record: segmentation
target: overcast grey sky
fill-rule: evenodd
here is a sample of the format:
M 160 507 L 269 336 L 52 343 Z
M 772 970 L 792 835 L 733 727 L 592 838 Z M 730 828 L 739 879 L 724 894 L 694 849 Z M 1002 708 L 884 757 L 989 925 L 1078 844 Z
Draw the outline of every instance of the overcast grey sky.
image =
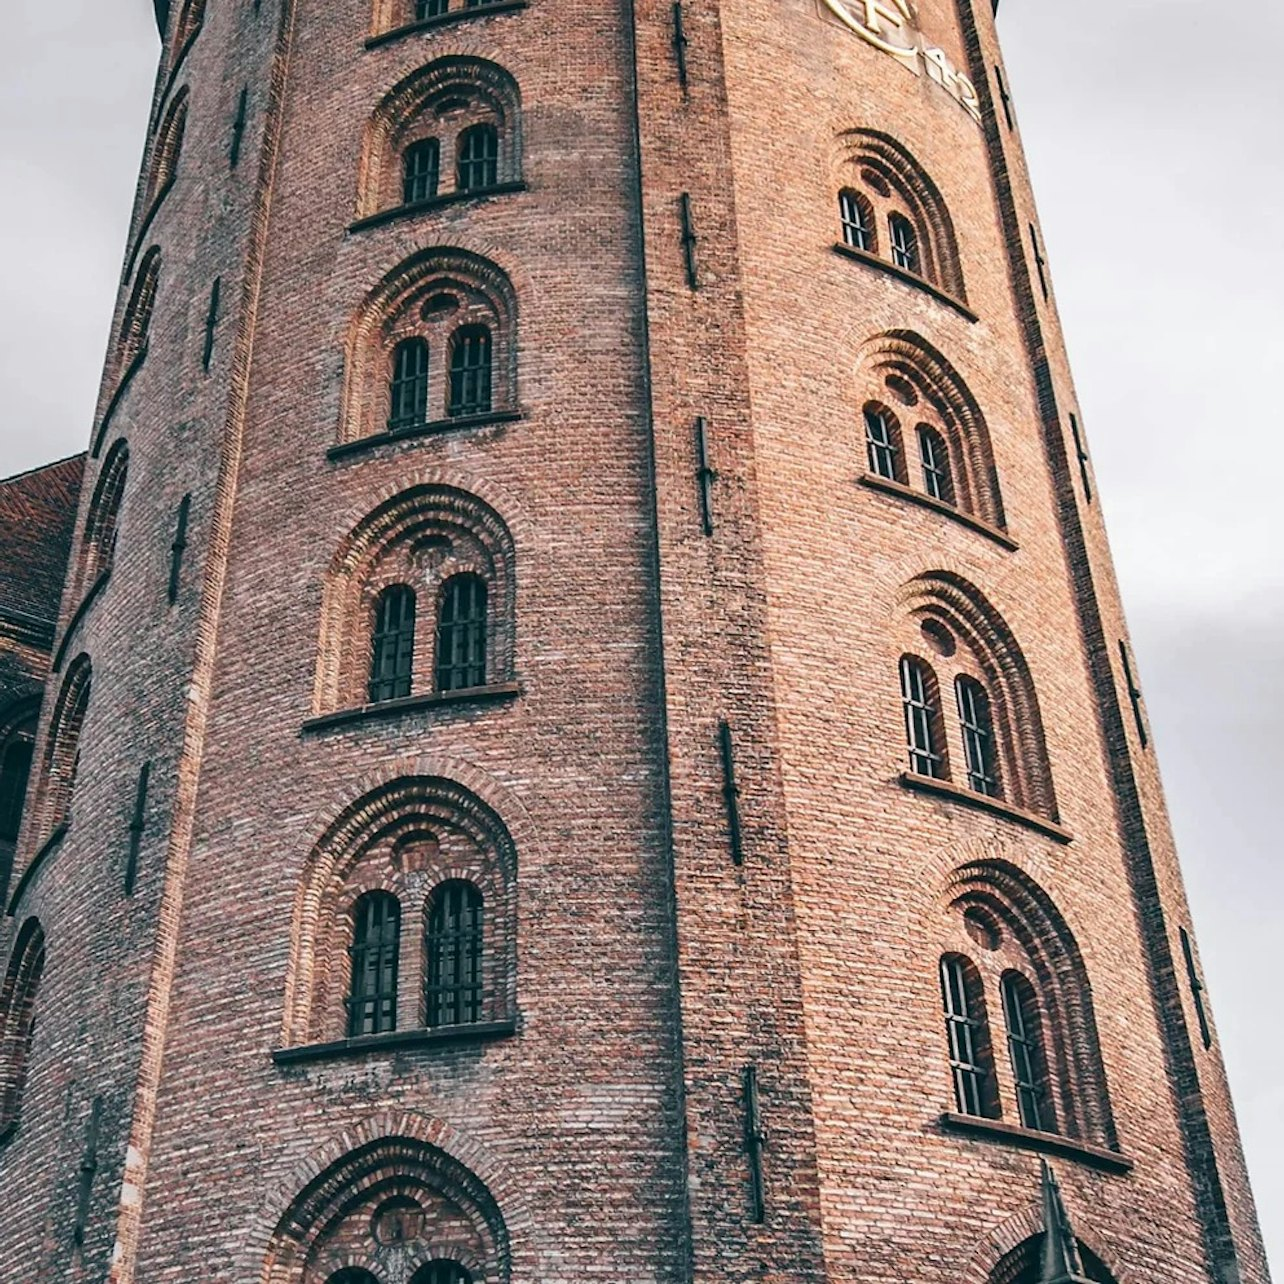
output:
M 1279 497 L 1281 408 L 1270 390 L 1284 374 L 1284 76 L 1284 3 L 1274 0 L 1157 0 L 1066 3 L 1001 0 L 1008 70 L 1040 200 L 1044 232 L 1195 915 L 1203 958 L 1264 1225 L 1277 1270 L 1284 1270 L 1284 1034 L 1280 997 L 1284 883 L 1275 793 L 1284 756 L 1284 504 Z M 85 448 L 144 133 L 157 47 L 149 0 L 6 0 L 0 28 L 0 242 L 8 251 L 0 282 L 0 476 Z

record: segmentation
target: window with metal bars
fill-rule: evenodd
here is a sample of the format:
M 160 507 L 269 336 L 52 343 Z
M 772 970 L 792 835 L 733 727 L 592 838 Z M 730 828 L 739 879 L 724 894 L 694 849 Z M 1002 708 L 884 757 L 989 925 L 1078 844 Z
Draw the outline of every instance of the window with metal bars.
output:
M 967 676 L 960 676 L 956 681 L 958 712 L 962 734 L 967 786 L 975 792 L 994 797 L 1000 796 L 994 728 L 989 699 L 984 687 L 976 680 Z
M 451 339 L 449 417 L 488 413 L 492 407 L 492 338 L 488 327 L 470 324 L 457 330 Z
M 22 735 L 11 740 L 5 748 L 0 764 L 0 841 L 15 842 L 19 834 L 33 757 L 33 741 L 30 736 Z
M 484 686 L 486 679 L 487 610 L 487 586 L 476 574 L 465 573 L 451 577 L 442 587 L 437 623 L 436 648 L 436 688 L 443 692 Z
M 389 431 L 402 431 L 420 426 L 427 421 L 429 356 L 427 341 L 416 337 L 399 342 L 394 350 L 390 392 Z
M 479 124 L 469 127 L 460 134 L 457 146 L 457 188 L 460 192 L 477 191 L 495 186 L 498 181 L 499 135 L 495 126 L 490 124 Z
M 877 475 L 892 480 L 902 481 L 900 461 L 900 438 L 899 425 L 891 412 L 877 405 L 868 405 L 864 412 L 867 452 L 870 471 Z
M 371 657 L 371 669 L 368 689 L 370 701 L 375 703 L 409 696 L 412 690 L 416 605 L 416 595 L 408 585 L 393 585 L 382 591 L 375 602 Z
M 956 501 L 948 451 L 945 442 L 940 433 L 928 425 L 922 424 L 917 429 L 924 488 L 929 495 L 943 503 L 954 505 Z
M 1053 1115 L 1047 1099 L 1046 1064 L 1043 1054 L 1039 1016 L 1034 990 L 1028 980 L 1017 972 L 1008 972 L 1001 978 L 1000 987 L 1020 1121 L 1023 1126 L 1037 1131 L 1054 1131 Z
M 441 884 L 433 893 L 428 910 L 426 930 L 426 1022 L 429 1027 L 472 1024 L 482 1020 L 483 899 L 479 889 L 462 879 Z
M 473 1284 L 473 1277 L 464 1267 L 454 1261 L 440 1259 L 424 1265 L 411 1279 L 411 1284 Z
M 956 1106 L 959 1113 L 978 1117 L 998 1118 L 989 1034 L 980 982 L 972 965 L 961 956 L 947 955 L 941 959 L 940 971 L 941 988 Z
M 441 16 L 448 12 L 448 0 L 415 0 L 414 12 L 416 21 L 424 21 L 428 19 Z
M 403 203 L 408 204 L 429 200 L 438 194 L 440 159 L 440 145 L 436 138 L 419 140 L 407 147 L 403 155 Z
M 916 274 L 921 274 L 921 262 L 917 235 L 911 222 L 904 215 L 893 213 L 888 218 L 891 255 L 892 261 L 896 266 Z
M 353 942 L 350 950 L 351 980 L 348 1002 L 348 1036 L 352 1037 L 395 1031 L 397 1023 L 397 996 L 400 930 L 400 905 L 396 897 L 381 890 L 364 894 L 356 903 L 353 913 Z
M 941 744 L 939 698 L 936 677 L 929 665 L 915 657 L 903 656 L 900 663 L 901 684 L 910 768 L 916 774 L 943 779 L 946 774 L 946 764 Z
M 845 189 L 839 194 L 840 217 L 844 244 L 866 252 L 875 252 L 876 246 L 874 211 L 870 201 L 863 194 L 851 189 Z

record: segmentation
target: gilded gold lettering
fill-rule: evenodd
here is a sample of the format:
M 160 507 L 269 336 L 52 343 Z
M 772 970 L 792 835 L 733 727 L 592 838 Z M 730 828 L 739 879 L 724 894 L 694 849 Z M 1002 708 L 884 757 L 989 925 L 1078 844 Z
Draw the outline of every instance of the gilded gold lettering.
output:
M 842 0 L 825 0 L 825 4 L 845 26 L 873 46 L 896 57 L 918 75 L 920 71 L 918 49 L 893 44 L 883 39 L 881 25 L 872 27 L 861 21 Z M 893 12 L 889 12 L 885 5 L 877 4 L 875 0 L 859 0 L 863 11 L 868 15 L 876 9 L 882 16 L 896 19 L 899 25 L 904 21 Z M 903 0 L 894 0 L 899 6 Z

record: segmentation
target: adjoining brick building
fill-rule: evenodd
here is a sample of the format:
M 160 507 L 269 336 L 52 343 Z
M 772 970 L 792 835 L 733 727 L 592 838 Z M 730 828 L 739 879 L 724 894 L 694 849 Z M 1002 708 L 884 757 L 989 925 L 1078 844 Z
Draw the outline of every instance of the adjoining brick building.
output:
M 0 928 L 0 1256 L 5 1280 L 236 1284 L 1084 1284 L 1267 1284 L 1269 1277 L 1103 530 L 989 0 L 635 0 L 625 5 L 453 0 L 157 0 L 164 47 L 111 347 L 87 458 L 73 461 L 0 485 L 0 731 L 35 757 Z

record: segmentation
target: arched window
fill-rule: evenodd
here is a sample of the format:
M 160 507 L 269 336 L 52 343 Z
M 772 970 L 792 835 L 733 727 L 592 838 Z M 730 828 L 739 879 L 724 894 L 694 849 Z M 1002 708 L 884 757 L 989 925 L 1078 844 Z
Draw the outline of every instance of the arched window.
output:
M 936 677 L 930 666 L 914 656 L 903 656 L 900 663 L 901 684 L 910 767 L 915 774 L 943 779 L 948 773 L 940 721 L 939 694 Z
M 357 1267 L 347 1267 L 329 1277 L 325 1284 L 378 1284 L 377 1278 L 368 1271 Z
M 967 783 L 967 787 L 980 794 L 995 797 L 1001 797 L 993 723 L 989 698 L 981 683 L 966 675 L 956 679 L 958 712 L 962 736 Z
M 947 955 L 941 959 L 940 970 L 941 988 L 956 1107 L 959 1114 L 996 1119 L 999 1113 L 995 1087 L 991 1043 L 983 993 L 974 967 L 963 956 Z
M 877 242 L 873 207 L 867 196 L 849 188 L 840 192 L 839 200 L 841 225 L 844 245 L 870 253 L 877 252 Z
M 483 686 L 486 680 L 486 654 L 487 594 L 485 582 L 475 574 L 461 574 L 453 577 L 443 586 L 438 615 L 436 643 L 436 684 L 439 691 L 463 690 Z
M 35 1028 L 37 993 L 45 963 L 45 938 L 40 923 L 34 918 L 26 921 L 19 932 L 0 995 L 0 1141 L 11 1134 L 17 1124 L 23 1091 L 27 1077 Z
M 81 563 L 77 568 L 76 589 L 78 594 L 83 593 L 99 578 L 110 571 L 115 557 L 117 530 L 128 476 L 129 452 L 127 443 L 119 438 L 113 445 L 106 458 L 88 511 L 82 545 Z
M 34 744 L 30 733 L 21 733 L 9 740 L 0 756 L 0 841 L 16 842 L 20 829 L 32 761 Z M 3 893 L 3 880 L 0 878 L 0 893 Z
M 864 410 L 868 461 L 871 472 L 877 476 L 896 481 L 904 482 L 904 472 L 902 460 L 900 427 L 895 417 L 886 407 L 871 403 Z
M 408 697 L 412 690 L 416 605 L 414 590 L 405 585 L 395 585 L 383 590 L 375 604 L 369 689 L 369 700 L 373 702 Z
M 143 256 L 122 320 L 117 343 L 116 370 L 118 377 L 126 372 L 136 361 L 140 360 L 146 348 L 156 299 L 160 268 L 160 249 L 154 246 Z
M 1047 1090 L 1047 1074 L 1037 1002 L 1030 982 L 1018 972 L 1008 971 L 1001 979 L 1000 988 L 1019 1117 L 1022 1125 L 1033 1130 L 1055 1132 L 1056 1128 Z
M 169 189 L 175 179 L 184 139 L 188 115 L 189 92 L 185 86 L 174 98 L 169 107 L 158 131 L 148 183 L 148 206 L 155 205 Z
M 412 144 L 403 152 L 403 203 L 410 204 L 434 198 L 438 192 L 440 161 L 440 145 L 436 138 L 426 138 Z
M 477 191 L 496 186 L 498 181 L 499 165 L 499 133 L 494 125 L 486 123 L 472 126 L 460 133 L 457 145 L 457 190 L 461 192 Z
M 926 424 L 920 424 L 917 429 L 924 490 L 932 497 L 951 506 L 955 505 L 955 493 L 948 451 L 944 439 L 937 430 Z
M 428 909 L 426 939 L 426 1022 L 429 1027 L 472 1024 L 482 1020 L 483 902 L 481 892 L 472 884 L 462 880 L 452 880 L 435 888 Z
M 397 991 L 400 933 L 400 904 L 393 895 L 376 891 L 361 896 L 353 909 L 353 943 L 351 949 L 351 981 L 348 1002 L 348 1036 L 353 1037 L 393 1031 L 397 1025 Z
M 451 417 L 488 413 L 492 407 L 492 345 L 490 330 L 483 326 L 466 326 L 456 331 L 451 341 L 450 394 L 447 414 Z
M 180 57 L 199 33 L 205 19 L 206 0 L 184 0 L 176 20 L 174 39 L 174 49 Z
M 411 1284 L 473 1284 L 473 1278 L 467 1270 L 456 1262 L 442 1259 L 428 1263 L 412 1277 Z
M 60 826 L 71 823 L 71 809 L 80 762 L 80 739 L 89 704 L 92 682 L 92 667 L 87 655 L 81 654 L 69 667 L 52 714 L 43 752 L 39 840 L 46 840 Z
M 918 245 L 918 238 L 913 225 L 903 214 L 891 213 L 888 220 L 891 260 L 896 266 L 921 276 L 922 266 Z
M 394 432 L 422 426 L 427 420 L 429 377 L 429 348 L 427 342 L 419 337 L 401 341 L 394 350 L 388 429 Z

